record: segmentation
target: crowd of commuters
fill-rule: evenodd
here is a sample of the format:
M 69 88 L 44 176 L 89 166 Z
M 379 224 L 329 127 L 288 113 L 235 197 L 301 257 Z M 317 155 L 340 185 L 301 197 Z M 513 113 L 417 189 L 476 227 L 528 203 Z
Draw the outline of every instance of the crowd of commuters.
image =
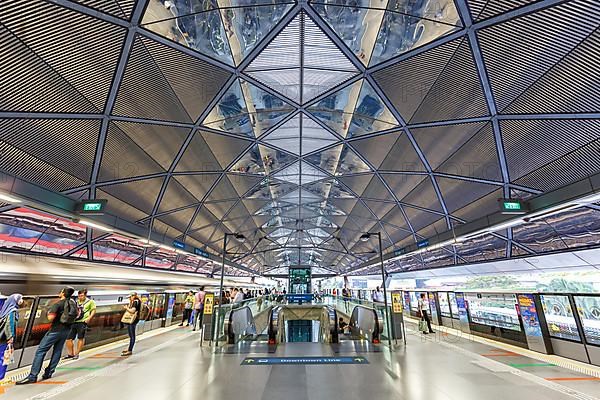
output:
M 86 334 L 89 330 L 89 324 L 96 314 L 96 302 L 88 296 L 88 292 L 85 288 L 78 291 L 75 298 L 75 288 L 68 286 L 62 289 L 58 295 L 58 299 L 49 307 L 46 313 L 46 318 L 50 324 L 50 327 L 41 340 L 37 348 L 29 374 L 22 380 L 15 383 L 19 385 L 30 384 L 38 381 L 38 377 L 42 370 L 44 360 L 48 352 L 52 351 L 50 360 L 42 375 L 42 380 L 47 380 L 52 377 L 60 360 L 64 347 L 66 346 L 66 360 L 77 360 L 81 351 L 84 347 Z M 9 351 L 14 351 L 13 345 L 17 332 L 17 324 L 19 317 L 19 307 L 24 303 L 22 294 L 14 294 L 6 298 L 0 311 L 0 343 L 6 343 Z M 123 306 L 122 325 L 127 328 L 129 339 L 129 347 L 121 353 L 122 357 L 132 355 L 136 337 L 136 327 L 142 316 L 143 302 L 135 291 L 129 295 L 127 303 Z
M 47 312 L 47 318 L 51 326 L 42 339 L 36 351 L 30 372 L 26 378 L 16 383 L 20 385 L 37 382 L 45 356 L 52 349 L 52 354 L 49 363 L 45 369 L 41 379 L 45 380 L 51 378 L 59 362 L 66 342 L 67 348 L 67 359 L 77 359 L 85 343 L 85 336 L 89 322 L 94 317 L 96 310 L 95 302 L 87 296 L 87 289 L 78 290 L 77 299 L 72 299 L 76 290 L 71 287 L 64 287 L 58 295 L 58 301 L 51 305 Z M 0 324 L 2 328 L 0 335 L 0 341 L 12 345 L 16 334 L 16 326 L 19 316 L 19 308 L 23 303 L 23 296 L 19 294 L 13 294 L 6 299 L 0 312 Z M 77 347 L 73 344 L 77 338 Z
M 186 293 L 183 300 L 183 310 L 182 319 L 179 326 L 191 326 L 194 331 L 202 328 L 204 308 L 204 305 L 206 294 L 204 286 L 201 286 L 196 293 L 192 289 Z

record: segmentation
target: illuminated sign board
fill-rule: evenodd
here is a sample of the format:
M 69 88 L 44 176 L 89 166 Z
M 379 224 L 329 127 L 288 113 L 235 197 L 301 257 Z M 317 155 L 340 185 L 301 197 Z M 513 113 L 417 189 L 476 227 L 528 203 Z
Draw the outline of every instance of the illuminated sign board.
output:
M 518 200 L 510 199 L 500 199 L 501 214 L 524 214 L 528 211 L 528 207 L 526 203 L 522 201 Z
M 203 250 L 198 248 L 194 248 L 194 254 L 207 258 L 209 258 L 209 253 Z
M 406 248 L 402 248 L 400 249 L 399 249 L 395 251 L 394 252 L 394 256 L 400 256 L 405 254 L 406 252 Z
M 417 243 L 417 248 L 423 248 L 428 246 L 429 244 L 429 240 L 427 239 L 423 240 L 422 240 L 418 242 Z
M 84 200 L 78 203 L 76 211 L 82 215 L 103 215 L 107 204 L 107 199 L 97 199 L 95 200 Z
M 174 240 L 173 242 L 173 246 L 180 249 L 185 249 L 185 243 L 177 240 Z

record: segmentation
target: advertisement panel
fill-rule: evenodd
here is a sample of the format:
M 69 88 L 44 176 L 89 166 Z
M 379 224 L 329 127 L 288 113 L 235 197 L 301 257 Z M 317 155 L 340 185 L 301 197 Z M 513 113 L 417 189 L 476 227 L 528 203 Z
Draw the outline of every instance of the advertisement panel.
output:
M 535 304 L 534 296 L 530 294 L 518 294 L 518 302 L 521 315 L 525 329 L 526 336 L 542 337 L 542 331 L 538 314 Z

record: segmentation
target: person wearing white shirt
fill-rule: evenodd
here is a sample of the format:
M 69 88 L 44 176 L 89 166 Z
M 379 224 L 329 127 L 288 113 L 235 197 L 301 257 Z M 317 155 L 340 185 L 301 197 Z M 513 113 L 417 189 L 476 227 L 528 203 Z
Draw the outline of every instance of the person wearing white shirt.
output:
M 423 332 L 425 334 L 431 333 L 435 333 L 432 329 L 431 325 L 431 321 L 429 316 L 428 313 L 428 304 L 426 299 L 426 295 L 425 293 L 421 293 L 418 302 L 418 308 L 419 316 L 420 316 L 422 320 L 426 321 L 428 330 Z
M 244 299 L 244 294 L 242 290 L 240 290 L 236 289 L 236 293 L 234 299 L 233 298 L 233 303 L 241 303 Z
M 383 303 L 384 301 L 384 295 L 379 286 L 378 286 L 373 294 L 373 301 L 376 302 Z

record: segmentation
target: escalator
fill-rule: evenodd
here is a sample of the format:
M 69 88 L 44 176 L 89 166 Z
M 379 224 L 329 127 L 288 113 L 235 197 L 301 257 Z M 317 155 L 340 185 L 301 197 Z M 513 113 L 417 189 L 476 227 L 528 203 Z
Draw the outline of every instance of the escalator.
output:
M 307 305 L 288 304 L 269 307 L 262 315 L 267 315 L 266 328 L 258 327 L 250 307 L 241 307 L 230 310 L 225 316 L 225 332 L 228 344 L 235 345 L 254 343 L 261 343 L 271 345 L 298 342 L 313 342 L 333 344 L 337 344 L 341 341 L 366 341 L 376 344 L 380 343 L 383 326 L 382 320 L 374 309 L 359 305 L 354 306 L 347 329 L 341 331 L 338 324 L 338 311 L 331 305 Z
M 278 344 L 294 342 L 305 342 L 338 343 L 339 339 L 337 311 L 333 307 L 327 306 L 303 305 L 282 305 L 273 308 L 269 314 L 268 336 L 269 344 Z
M 375 344 L 380 343 L 381 337 L 383 330 L 383 322 L 376 311 L 376 310 L 361 305 L 357 305 L 353 309 L 349 325 L 349 339 L 354 340 L 367 340 Z

